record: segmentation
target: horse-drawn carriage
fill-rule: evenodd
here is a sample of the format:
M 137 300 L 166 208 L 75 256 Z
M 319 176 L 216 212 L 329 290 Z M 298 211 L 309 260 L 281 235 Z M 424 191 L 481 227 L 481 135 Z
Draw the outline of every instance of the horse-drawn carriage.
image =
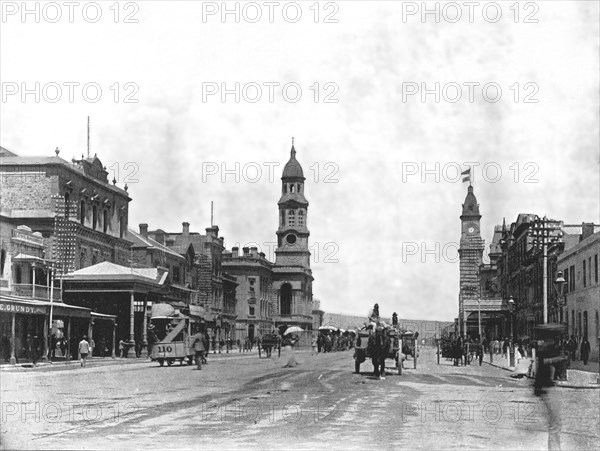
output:
M 259 358 L 262 358 L 262 354 L 266 354 L 267 358 L 271 357 L 272 351 L 275 347 L 278 351 L 278 357 L 280 357 L 281 351 L 281 340 L 279 335 L 275 333 L 269 334 L 264 334 L 258 346 Z
M 371 327 L 358 330 L 356 337 L 354 357 L 355 363 L 355 371 L 358 375 L 360 372 L 360 365 L 368 359 L 372 358 L 373 350 L 370 345 L 375 334 L 375 330 Z M 402 375 L 402 358 L 400 350 L 400 335 L 398 330 L 389 326 L 385 331 L 385 332 L 390 341 L 390 345 L 387 354 L 386 359 L 393 359 L 399 375 Z

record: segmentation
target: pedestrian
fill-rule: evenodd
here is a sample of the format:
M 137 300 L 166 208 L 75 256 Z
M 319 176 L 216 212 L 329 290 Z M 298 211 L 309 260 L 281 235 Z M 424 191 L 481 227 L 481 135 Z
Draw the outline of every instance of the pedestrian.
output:
M 214 335 L 213 334 L 211 343 L 211 347 L 213 350 L 213 354 L 217 353 L 216 352 L 216 336 Z
M 317 343 L 317 338 L 313 336 L 311 345 L 312 347 L 312 351 L 311 355 L 313 355 L 313 356 L 318 354 Z
M 65 337 L 62 337 L 59 342 L 59 346 L 61 351 L 61 356 L 64 358 L 66 355 L 67 341 Z
M 225 344 L 223 339 L 221 338 L 219 341 L 219 354 L 223 353 L 222 352 L 222 351 L 224 344 Z
M 571 360 L 575 361 L 576 360 L 577 342 L 574 335 L 571 335 L 571 337 L 567 345 L 570 353 L 571 355 Z
M 87 361 L 87 357 L 90 351 L 90 345 L 87 340 L 87 336 L 84 335 L 78 346 L 78 350 L 81 362 L 82 367 L 86 366 Z
M 119 342 L 119 357 L 122 358 L 126 356 L 126 354 L 125 347 L 126 347 L 124 339 L 121 339 Z
M 238 338 L 236 341 L 237 346 L 238 348 L 238 352 L 241 353 L 242 351 L 242 344 L 240 339 Z
M 580 349 L 580 354 L 581 358 L 583 361 L 584 365 L 587 365 L 588 360 L 591 349 L 587 336 L 585 336 L 582 341 Z
M 294 367 L 298 365 L 298 363 L 295 359 L 295 352 L 293 347 L 297 340 L 290 334 L 289 334 L 284 337 L 283 344 L 284 348 L 287 358 L 287 363 L 283 367 Z
M 204 349 L 205 347 L 202 357 L 202 362 L 203 364 L 207 364 L 207 358 L 210 348 L 210 341 L 207 333 L 203 333 L 204 337 Z
M 203 333 L 200 331 L 194 335 L 191 340 L 194 347 L 197 369 L 201 371 L 201 366 L 202 360 L 204 356 L 205 346 L 205 338 Z

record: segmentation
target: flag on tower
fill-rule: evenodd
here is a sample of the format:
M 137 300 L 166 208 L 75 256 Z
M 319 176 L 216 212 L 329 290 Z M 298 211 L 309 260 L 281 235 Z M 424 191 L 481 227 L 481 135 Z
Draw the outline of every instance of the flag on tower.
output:
M 461 173 L 462 176 L 466 176 L 467 177 L 463 177 L 462 182 L 471 182 L 471 177 L 470 179 L 471 173 L 471 169 L 469 166 L 469 168 Z

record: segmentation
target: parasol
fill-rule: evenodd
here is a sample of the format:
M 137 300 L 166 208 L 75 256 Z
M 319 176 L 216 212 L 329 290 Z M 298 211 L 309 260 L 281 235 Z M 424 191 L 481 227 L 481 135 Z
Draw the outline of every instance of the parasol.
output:
M 289 327 L 285 330 L 284 335 L 287 335 L 293 333 L 300 333 L 304 331 L 303 329 L 297 326 L 293 326 Z

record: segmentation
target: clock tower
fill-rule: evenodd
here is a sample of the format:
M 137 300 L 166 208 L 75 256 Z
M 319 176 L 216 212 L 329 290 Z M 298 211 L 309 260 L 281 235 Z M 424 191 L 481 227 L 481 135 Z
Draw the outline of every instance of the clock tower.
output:
M 309 202 L 305 199 L 305 179 L 301 165 L 297 160 L 293 139 L 289 160 L 284 167 L 282 175 L 281 197 L 278 202 L 278 212 L 277 247 L 275 251 L 275 262 L 273 266 L 273 285 L 278 295 L 278 300 L 273 317 L 275 324 L 282 329 L 288 326 L 296 325 L 308 331 L 312 326 L 312 285 L 313 279 L 310 263 L 311 256 L 308 240 L 310 234 L 308 229 L 307 214 Z
M 461 336 L 466 337 L 467 329 L 467 320 L 464 307 L 465 301 L 472 301 L 477 302 L 480 298 L 480 291 L 479 268 L 482 262 L 482 258 L 484 247 L 484 242 L 480 234 L 480 222 L 481 216 L 479 210 L 479 205 L 473 191 L 473 187 L 470 185 L 464 202 L 462 206 L 462 213 L 460 217 L 461 223 L 461 234 L 459 250 L 460 272 L 459 301 L 459 312 L 460 330 Z

